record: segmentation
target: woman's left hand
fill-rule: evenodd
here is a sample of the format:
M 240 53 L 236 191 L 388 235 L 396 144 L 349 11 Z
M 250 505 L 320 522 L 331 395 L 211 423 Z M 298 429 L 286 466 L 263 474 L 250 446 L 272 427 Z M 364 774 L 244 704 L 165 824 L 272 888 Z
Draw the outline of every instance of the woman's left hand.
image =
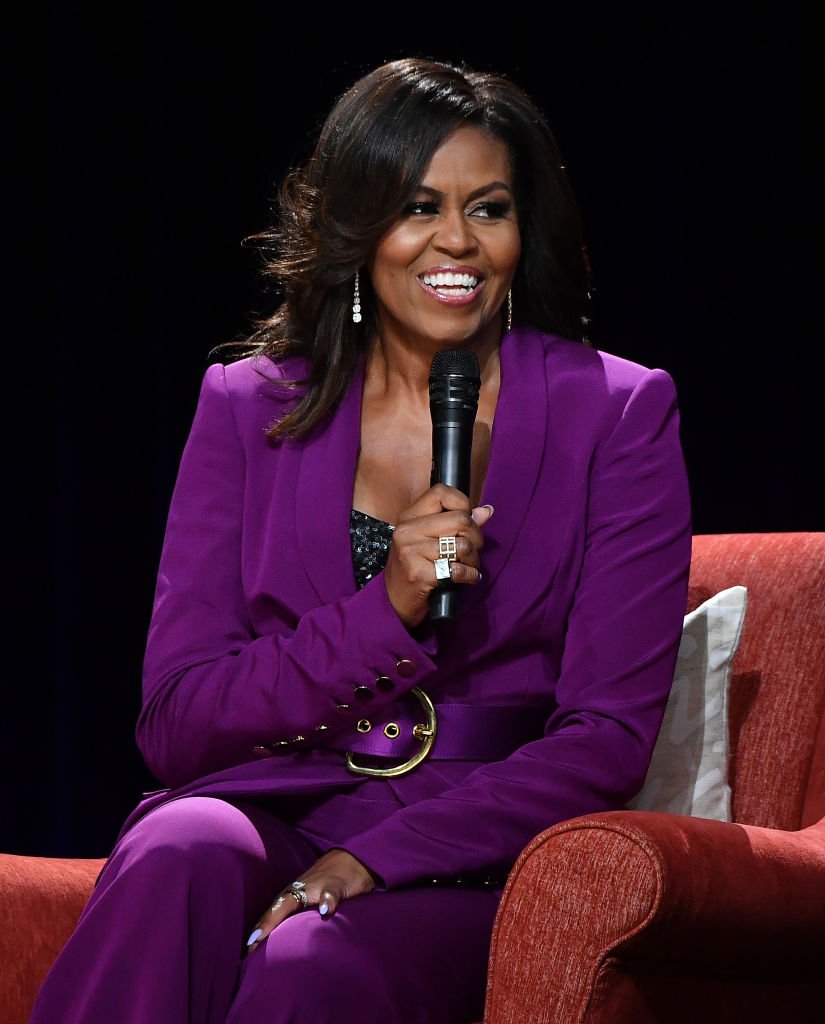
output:
M 329 851 L 319 858 L 311 868 L 299 876 L 296 880 L 304 883 L 303 891 L 307 897 L 306 911 L 315 910 L 324 918 L 331 917 L 343 900 L 370 892 L 376 885 L 376 879 L 361 862 L 345 850 L 336 848 Z M 255 926 L 247 942 L 250 953 L 263 943 L 271 932 L 288 917 L 297 912 L 304 912 L 304 908 L 287 887 L 277 897 Z

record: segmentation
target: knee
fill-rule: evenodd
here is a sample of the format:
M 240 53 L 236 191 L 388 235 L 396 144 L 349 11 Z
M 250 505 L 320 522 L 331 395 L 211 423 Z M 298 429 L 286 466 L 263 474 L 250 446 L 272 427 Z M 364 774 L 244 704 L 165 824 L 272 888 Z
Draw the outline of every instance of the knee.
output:
M 227 802 L 207 797 L 190 797 L 173 801 L 153 810 L 133 827 L 121 841 L 111 858 L 104 876 L 110 869 L 160 877 L 172 882 L 177 876 L 190 882 L 201 876 L 214 880 L 218 873 L 223 882 L 228 881 L 233 867 L 248 857 L 262 856 L 261 841 L 256 831 L 242 811 Z

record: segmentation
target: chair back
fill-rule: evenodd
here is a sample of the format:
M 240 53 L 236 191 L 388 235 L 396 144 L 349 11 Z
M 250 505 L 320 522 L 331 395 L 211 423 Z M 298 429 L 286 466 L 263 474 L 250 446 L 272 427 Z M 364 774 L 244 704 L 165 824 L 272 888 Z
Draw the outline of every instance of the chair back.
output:
M 740 584 L 748 587 L 748 604 L 741 641 L 734 663 L 729 700 L 730 742 L 731 757 L 729 779 L 732 789 L 734 822 L 794 831 L 825 817 L 825 533 L 759 534 L 695 535 L 687 610 L 691 610 L 718 591 Z

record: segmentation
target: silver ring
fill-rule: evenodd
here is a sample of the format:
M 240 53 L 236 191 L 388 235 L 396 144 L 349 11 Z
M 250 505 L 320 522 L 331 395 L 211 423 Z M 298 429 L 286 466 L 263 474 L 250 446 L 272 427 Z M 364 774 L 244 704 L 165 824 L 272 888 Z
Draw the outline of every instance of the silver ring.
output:
M 457 561 L 457 549 L 456 544 L 457 540 L 457 536 L 442 536 L 438 538 L 439 542 L 439 557 L 446 558 L 450 561 Z
M 308 897 L 306 893 L 303 889 L 298 890 L 294 889 L 290 889 L 288 894 L 294 898 L 300 905 L 302 909 L 306 909 L 308 905 Z
M 300 881 L 294 881 L 290 884 L 289 889 L 293 891 L 300 891 L 305 889 L 306 882 Z
M 451 563 L 449 559 L 445 557 L 434 559 L 435 574 L 437 582 L 438 581 L 451 579 Z

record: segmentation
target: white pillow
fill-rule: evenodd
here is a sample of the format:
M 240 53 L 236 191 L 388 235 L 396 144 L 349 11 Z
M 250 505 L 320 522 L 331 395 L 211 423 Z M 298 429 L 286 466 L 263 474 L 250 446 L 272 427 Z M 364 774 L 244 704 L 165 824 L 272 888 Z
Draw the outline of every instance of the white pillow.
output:
M 733 659 L 739 643 L 747 604 L 747 588 L 736 586 L 714 595 L 685 617 L 673 684 L 645 782 L 639 794 L 627 805 L 630 809 L 659 811 L 731 822 L 731 795 L 728 783 L 728 730 L 727 699 Z

